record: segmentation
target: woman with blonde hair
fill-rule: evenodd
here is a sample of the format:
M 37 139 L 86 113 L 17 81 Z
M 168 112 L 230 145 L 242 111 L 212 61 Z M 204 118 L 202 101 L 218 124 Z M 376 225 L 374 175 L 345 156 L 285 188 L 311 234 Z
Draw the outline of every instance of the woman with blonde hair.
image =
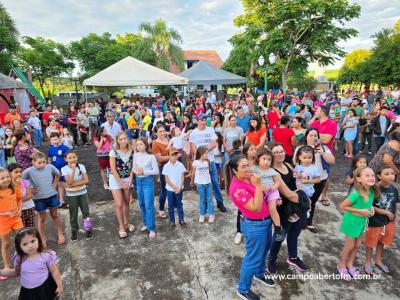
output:
M 125 132 L 122 131 L 117 133 L 115 147 L 109 152 L 111 173 L 109 176 L 109 187 L 112 192 L 115 204 L 116 215 L 119 227 L 119 235 L 121 239 L 127 237 L 127 231 L 132 232 L 135 230 L 134 225 L 129 223 L 129 205 L 131 192 L 132 172 L 133 151 L 132 146 Z

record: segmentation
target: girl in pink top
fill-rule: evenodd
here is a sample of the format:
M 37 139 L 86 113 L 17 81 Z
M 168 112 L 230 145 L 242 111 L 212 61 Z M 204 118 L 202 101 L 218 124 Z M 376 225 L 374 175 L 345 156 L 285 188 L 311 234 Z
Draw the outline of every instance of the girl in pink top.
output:
M 96 152 L 98 160 L 98 164 L 100 168 L 102 181 L 103 181 L 103 188 L 107 190 L 110 188 L 107 182 L 107 177 L 106 172 L 110 170 L 109 153 L 114 142 L 114 140 L 109 134 L 108 136 L 107 130 L 103 127 L 99 127 L 96 132 L 94 139 L 94 143 L 97 149 Z
M 61 276 L 56 263 L 56 254 L 52 251 L 45 251 L 38 230 L 34 228 L 27 227 L 19 231 L 15 238 L 16 249 L 17 255 L 13 258 L 14 265 L 14 269 L 5 269 L 0 271 L 0 275 L 11 277 L 20 276 L 21 289 L 18 299 L 23 300 L 37 299 L 48 300 L 58 297 L 63 293 L 63 285 Z
M 267 203 L 263 199 L 263 188 L 261 182 L 261 178 L 257 175 L 250 172 L 250 168 L 248 160 L 242 154 L 234 157 L 229 161 L 227 168 L 235 175 L 229 186 L 229 196 L 232 201 L 242 213 L 241 222 L 241 229 L 244 236 L 246 254 L 243 259 L 240 273 L 240 277 L 237 289 L 237 295 L 243 299 L 254 299 L 258 297 L 250 290 L 253 279 L 267 286 L 273 286 L 275 283 L 272 278 L 265 274 L 266 268 L 265 264 L 266 258 L 271 242 L 271 236 L 272 232 L 271 227 L 272 222 L 270 217 Z

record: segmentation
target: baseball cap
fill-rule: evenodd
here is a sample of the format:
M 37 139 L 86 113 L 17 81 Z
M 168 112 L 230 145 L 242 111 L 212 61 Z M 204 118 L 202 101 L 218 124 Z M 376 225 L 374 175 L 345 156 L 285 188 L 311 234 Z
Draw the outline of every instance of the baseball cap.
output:
M 179 153 L 179 151 L 174 147 L 170 147 L 172 148 L 168 148 L 170 149 L 168 150 L 170 155 L 177 153 Z
M 196 119 L 199 120 L 207 118 L 207 115 L 202 113 L 201 113 L 197 115 L 196 114 Z

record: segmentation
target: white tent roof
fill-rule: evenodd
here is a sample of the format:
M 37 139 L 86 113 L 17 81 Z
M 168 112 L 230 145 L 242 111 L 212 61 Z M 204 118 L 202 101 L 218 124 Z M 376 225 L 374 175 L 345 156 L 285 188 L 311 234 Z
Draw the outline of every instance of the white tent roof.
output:
M 188 79 L 179 76 L 160 69 L 129 56 L 101 71 L 95 75 L 83 81 L 84 86 L 124 87 L 145 86 L 170 85 L 184 85 L 188 84 Z
M 13 78 L 0 73 L 0 89 L 26 89 L 27 87 L 21 82 Z

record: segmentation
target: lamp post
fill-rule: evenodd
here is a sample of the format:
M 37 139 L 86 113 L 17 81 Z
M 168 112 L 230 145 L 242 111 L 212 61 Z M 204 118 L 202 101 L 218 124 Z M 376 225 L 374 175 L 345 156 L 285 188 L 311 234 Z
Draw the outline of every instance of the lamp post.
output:
M 79 99 L 80 101 L 79 97 L 80 98 L 78 93 L 78 89 L 77 82 L 81 81 L 80 80 L 80 75 L 81 75 L 79 71 L 77 74 L 77 78 L 74 78 L 73 80 L 75 84 L 76 100 L 76 104 L 79 105 Z
M 267 63 L 263 69 L 262 65 L 263 66 L 265 62 L 265 58 L 261 55 L 258 59 L 258 63 L 260 67 L 260 70 L 265 70 L 264 85 L 264 91 L 265 97 L 267 97 L 268 85 L 268 67 Z M 269 61 L 272 69 L 272 65 L 276 63 L 277 58 L 274 53 L 270 53 L 269 57 Z

